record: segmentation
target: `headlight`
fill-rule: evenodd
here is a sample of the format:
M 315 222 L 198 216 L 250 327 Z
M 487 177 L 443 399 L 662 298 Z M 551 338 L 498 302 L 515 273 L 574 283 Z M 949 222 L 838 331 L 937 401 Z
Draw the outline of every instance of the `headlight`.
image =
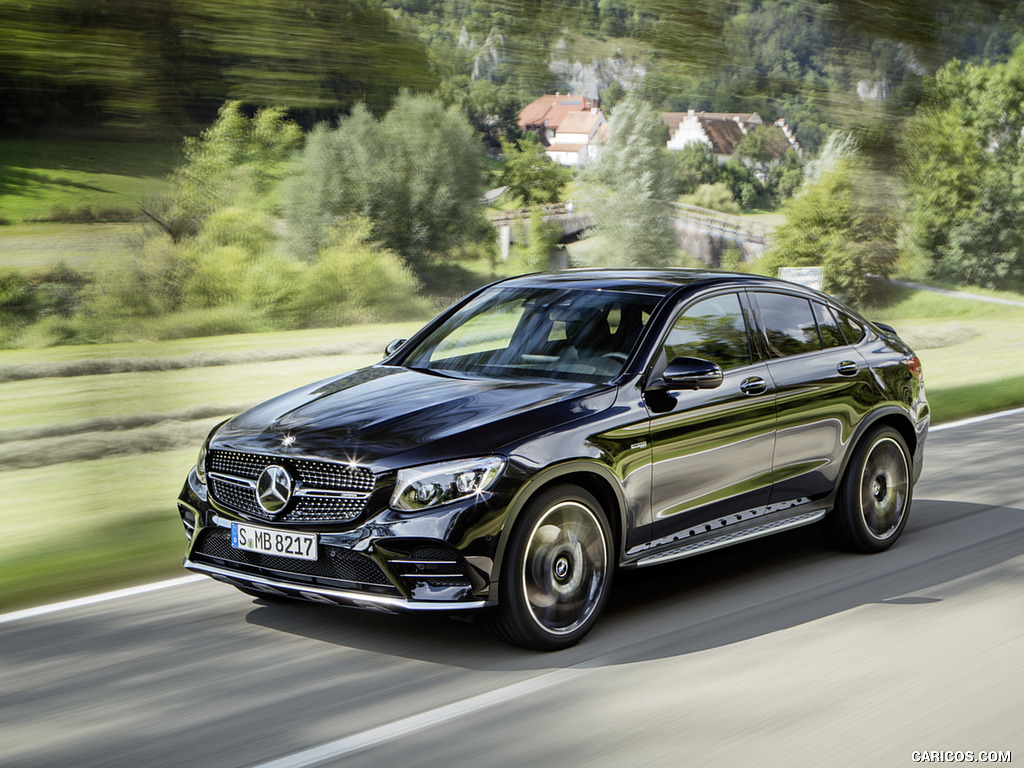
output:
M 499 477 L 506 463 L 504 458 L 492 456 L 480 458 L 439 463 L 400 470 L 390 504 L 393 509 L 404 511 L 418 511 L 469 498 L 488 489 Z
M 205 440 L 201 447 L 197 460 L 195 469 L 198 480 L 204 485 L 206 484 L 206 468 L 207 444 Z

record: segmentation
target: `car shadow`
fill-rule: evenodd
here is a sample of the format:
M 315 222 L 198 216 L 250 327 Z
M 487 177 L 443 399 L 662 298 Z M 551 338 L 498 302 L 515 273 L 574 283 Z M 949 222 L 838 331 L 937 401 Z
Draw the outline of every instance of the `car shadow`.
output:
M 480 621 L 432 616 L 394 616 L 306 603 L 272 603 L 257 599 L 246 620 L 253 625 L 358 650 L 474 670 L 548 670 L 577 666 L 607 666 L 694 653 L 773 633 L 868 604 L 884 604 L 907 610 L 923 610 L 940 599 L 910 594 L 979 572 L 1024 554 L 1024 520 L 1020 510 L 954 501 L 917 500 L 903 538 L 889 552 L 874 556 L 838 552 L 829 548 L 817 527 L 804 528 L 678 562 L 618 573 L 605 611 L 593 632 L 576 647 L 554 653 L 539 653 L 507 646 L 491 636 Z M 955 535 L 934 535 L 938 529 L 966 521 L 991 528 L 993 536 L 968 544 Z

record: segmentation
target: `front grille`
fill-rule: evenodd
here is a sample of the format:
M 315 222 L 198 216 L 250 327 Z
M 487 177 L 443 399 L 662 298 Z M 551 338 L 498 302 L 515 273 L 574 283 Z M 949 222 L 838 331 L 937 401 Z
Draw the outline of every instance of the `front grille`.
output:
M 376 477 L 368 468 L 338 463 L 218 450 L 213 450 L 208 453 L 207 467 L 212 497 L 225 507 L 246 516 L 262 520 L 290 523 L 348 522 L 359 517 L 365 509 L 366 498 L 373 489 Z M 275 514 L 267 513 L 258 503 L 255 484 L 261 473 L 271 464 L 284 467 L 296 482 L 295 494 L 283 511 Z M 358 495 L 354 498 L 338 497 L 339 492 Z
M 344 589 L 362 589 L 369 588 L 378 593 L 382 591 L 397 593 L 391 582 L 374 560 L 367 556 L 347 549 L 325 545 L 320 546 L 320 558 L 316 561 L 290 558 L 247 551 L 233 548 L 230 543 L 230 531 L 222 528 L 210 528 L 202 531 L 190 557 L 193 562 L 223 566 L 244 573 L 274 577 L 291 582 L 303 582 Z

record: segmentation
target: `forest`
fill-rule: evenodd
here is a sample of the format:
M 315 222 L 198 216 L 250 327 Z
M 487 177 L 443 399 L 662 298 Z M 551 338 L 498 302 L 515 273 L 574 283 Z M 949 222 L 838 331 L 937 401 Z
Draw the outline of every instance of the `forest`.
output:
M 439 302 L 501 272 L 545 268 L 549 234 L 535 221 L 535 243 L 499 265 L 481 197 L 487 188 L 508 186 L 513 205 L 529 205 L 573 197 L 597 214 L 596 241 L 579 263 L 632 266 L 694 263 L 670 237 L 670 203 L 678 199 L 722 210 L 779 213 L 770 251 L 757 263 L 741 263 L 728 253 L 721 264 L 770 274 L 781 265 L 824 265 L 827 289 L 861 306 L 885 300 L 877 279 L 896 276 L 999 289 L 1024 289 L 1023 185 L 1024 171 L 1024 4 L 1006 2 L 771 1 L 566 0 L 547 4 L 528 0 L 306 0 L 285 4 L 262 0 L 106 0 L 3 0 L 0 4 L 0 134 L 14 147 L 84 139 L 181 148 L 161 190 L 123 211 L 90 212 L 88 221 L 132 219 L 142 227 L 125 264 L 87 272 L 61 262 L 34 272 L 0 266 L 2 345 L 110 340 L 173 316 L 197 332 L 306 327 L 428 316 Z M 575 172 L 555 166 L 515 123 L 520 110 L 541 93 L 587 88 L 612 122 L 603 159 Z M 769 161 L 751 136 L 724 166 L 699 149 L 669 154 L 658 111 L 758 112 L 791 125 L 804 152 L 779 163 Z M 0 196 L 25 169 L 13 150 L 0 159 Z

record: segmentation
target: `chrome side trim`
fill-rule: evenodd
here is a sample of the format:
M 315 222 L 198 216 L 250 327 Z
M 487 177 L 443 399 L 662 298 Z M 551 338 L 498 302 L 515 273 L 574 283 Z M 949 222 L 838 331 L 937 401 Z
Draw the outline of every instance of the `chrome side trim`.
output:
M 817 522 L 825 516 L 827 510 L 821 509 L 808 512 L 781 520 L 776 520 L 754 527 L 722 534 L 696 542 L 688 543 L 657 554 L 642 558 L 637 563 L 638 568 L 682 559 L 754 539 Z
M 469 610 L 482 608 L 487 604 L 484 600 L 467 602 L 443 602 L 413 601 L 402 598 L 323 588 L 319 586 L 297 585 L 266 577 L 238 573 L 214 566 L 195 563 L 186 558 L 182 564 L 186 569 L 209 576 L 214 579 L 234 586 L 262 590 L 274 594 L 315 602 L 395 613 L 446 612 Z

